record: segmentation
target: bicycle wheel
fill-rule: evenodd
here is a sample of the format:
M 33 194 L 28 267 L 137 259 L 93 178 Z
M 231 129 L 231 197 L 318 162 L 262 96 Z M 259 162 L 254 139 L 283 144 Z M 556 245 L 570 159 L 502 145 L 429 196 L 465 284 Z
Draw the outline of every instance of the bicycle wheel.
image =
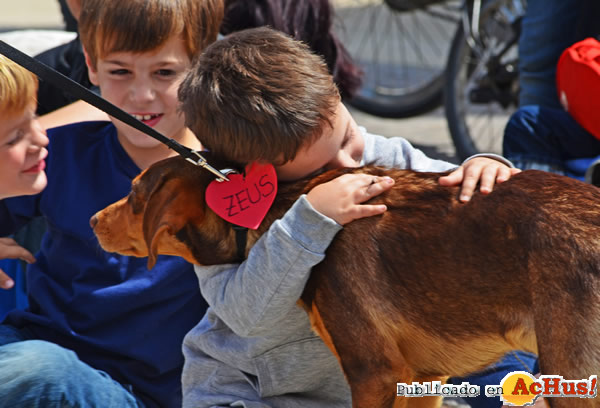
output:
M 334 24 L 335 32 L 364 73 L 362 87 L 349 104 L 364 112 L 382 117 L 400 118 L 419 114 L 439 106 L 442 101 L 442 90 L 444 82 L 444 71 L 452 37 L 460 20 L 461 4 L 460 0 L 332 0 L 336 15 Z
M 458 156 L 462 160 L 481 151 L 501 154 L 504 128 L 508 119 L 518 105 L 518 46 L 519 24 L 526 3 L 522 0 L 487 0 L 484 4 L 480 20 L 480 33 L 474 48 L 468 45 L 462 23 L 453 41 L 448 61 L 444 94 L 445 112 L 450 133 Z

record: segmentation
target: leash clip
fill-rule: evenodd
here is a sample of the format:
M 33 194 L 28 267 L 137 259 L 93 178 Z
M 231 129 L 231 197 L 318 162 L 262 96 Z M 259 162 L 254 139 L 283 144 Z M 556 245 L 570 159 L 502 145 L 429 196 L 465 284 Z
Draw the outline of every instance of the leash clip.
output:
M 222 173 L 218 170 L 209 165 L 206 159 L 201 155 L 199 151 L 195 150 L 191 150 L 190 153 L 196 156 L 197 160 L 191 157 L 186 157 L 186 160 L 197 166 L 201 166 L 212 173 L 217 176 L 217 182 L 229 181 L 226 175 Z

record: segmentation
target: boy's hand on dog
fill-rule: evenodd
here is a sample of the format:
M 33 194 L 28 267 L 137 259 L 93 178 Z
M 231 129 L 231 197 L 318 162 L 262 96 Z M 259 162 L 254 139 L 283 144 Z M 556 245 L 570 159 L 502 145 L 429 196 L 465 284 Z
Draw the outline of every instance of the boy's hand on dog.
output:
M 465 202 L 470 200 L 478 184 L 480 185 L 480 192 L 484 194 L 489 194 L 493 189 L 495 183 L 502 183 L 521 171 L 520 169 L 512 168 L 497 160 L 485 157 L 478 157 L 469 160 L 450 174 L 439 179 L 440 186 L 453 186 L 462 184 L 459 200 Z
M 0 238 L 0 259 L 21 259 L 29 263 L 35 262 L 35 257 L 27 250 L 19 245 L 11 238 Z M 5 272 L 0 269 L 0 288 L 5 289 L 10 289 L 14 286 L 14 282 Z
M 344 225 L 356 219 L 367 217 L 380 214 L 386 211 L 387 207 L 381 204 L 376 205 L 364 204 L 360 204 L 378 195 L 392 187 L 394 180 L 389 177 L 381 177 L 364 174 L 345 174 L 331 181 L 319 185 L 312 189 L 307 195 L 308 200 L 315 210 L 328 217 L 331 218 L 341 225 Z

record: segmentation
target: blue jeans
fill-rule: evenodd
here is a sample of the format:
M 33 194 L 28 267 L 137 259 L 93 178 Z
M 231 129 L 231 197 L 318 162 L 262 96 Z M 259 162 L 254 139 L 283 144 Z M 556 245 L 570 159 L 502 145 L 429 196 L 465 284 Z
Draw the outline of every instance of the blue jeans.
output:
M 509 373 L 513 371 L 526 371 L 536 375 L 539 371 L 537 364 L 537 359 L 535 355 L 521 351 L 515 351 L 507 354 L 502 359 L 480 372 L 467 377 L 455 378 L 450 379 L 451 383 L 460 385 L 463 381 L 472 384 L 480 386 L 480 395 L 472 398 L 465 398 L 465 401 L 473 408 L 500 408 L 502 403 L 499 397 L 489 397 L 485 396 L 485 385 L 500 385 L 501 380 Z
M 503 155 L 514 163 L 516 167 L 524 169 L 533 168 L 555 172 L 581 178 L 574 166 L 581 159 L 587 159 L 591 160 L 600 154 L 600 141 L 578 124 L 569 114 L 561 108 L 556 109 L 539 106 L 525 106 L 517 110 L 511 117 L 506 125 L 503 143 Z
M 144 406 L 131 392 L 104 372 L 97 370 L 82 362 L 74 352 L 49 342 L 35 339 L 28 330 L 18 329 L 3 323 L 0 327 L 0 399 L 2 406 L 7 408 L 50 407 L 74 407 L 123 408 Z
M 577 27 L 581 17 L 581 11 L 584 0 L 528 0 L 527 8 L 521 24 L 521 34 L 519 38 L 519 73 L 520 89 L 519 102 L 520 106 L 531 105 L 538 105 L 557 108 L 560 106 L 555 83 L 556 67 L 559 57 L 565 49 L 581 39 Z

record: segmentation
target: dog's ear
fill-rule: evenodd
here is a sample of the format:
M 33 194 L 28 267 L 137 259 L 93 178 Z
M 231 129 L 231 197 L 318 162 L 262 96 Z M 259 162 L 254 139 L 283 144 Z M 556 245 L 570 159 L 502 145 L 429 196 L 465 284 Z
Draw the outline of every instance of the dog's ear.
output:
M 184 226 L 187 221 L 188 211 L 184 210 L 185 202 L 185 189 L 181 184 L 178 179 L 168 179 L 162 178 L 156 185 L 150 194 L 147 200 L 143 216 L 142 226 L 144 239 L 148 249 L 148 269 L 150 269 L 155 265 L 157 256 L 161 253 L 160 245 L 162 240 L 170 235 L 174 235 Z
M 159 250 L 159 242 L 163 235 L 173 234 L 171 228 L 168 224 L 160 224 L 153 233 L 150 243 L 146 241 L 148 248 L 148 259 L 147 268 L 152 269 L 155 265 Z

